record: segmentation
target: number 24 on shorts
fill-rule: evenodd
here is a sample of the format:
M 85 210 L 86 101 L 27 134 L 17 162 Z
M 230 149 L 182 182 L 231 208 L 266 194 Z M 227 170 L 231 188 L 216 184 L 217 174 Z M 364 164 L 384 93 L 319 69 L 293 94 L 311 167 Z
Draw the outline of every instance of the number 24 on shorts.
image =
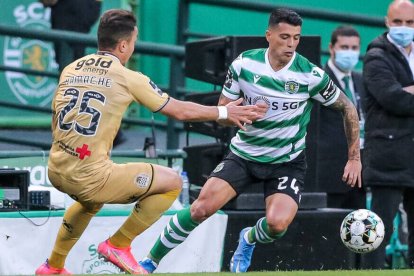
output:
M 289 185 L 289 182 L 288 184 L 289 177 L 285 176 L 279 178 L 279 183 L 277 189 L 280 190 L 285 190 L 288 186 L 296 193 L 294 194 L 298 194 L 299 190 L 299 188 L 296 184 L 297 181 L 296 178 L 293 178 Z

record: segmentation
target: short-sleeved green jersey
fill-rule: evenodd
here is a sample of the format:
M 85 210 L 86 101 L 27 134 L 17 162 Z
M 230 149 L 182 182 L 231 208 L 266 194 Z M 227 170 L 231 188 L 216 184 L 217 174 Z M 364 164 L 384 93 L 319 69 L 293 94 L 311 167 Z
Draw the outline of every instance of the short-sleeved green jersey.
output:
M 273 70 L 268 59 L 268 49 L 253 49 L 242 53 L 239 57 L 234 60 L 229 68 L 222 92 L 224 96 L 234 100 L 244 96 L 244 104 L 254 104 L 260 101 L 265 102 L 269 107 L 265 117 L 246 127 L 247 131 L 239 130 L 231 142 L 230 149 L 237 155 L 245 159 L 263 163 L 279 163 L 293 160 L 304 150 L 306 136 L 312 105 L 311 98 L 327 106 L 333 103 L 339 97 L 340 91 L 324 71 L 310 62 L 304 57 L 297 53 L 294 54 L 290 62 L 283 68 L 278 71 Z
M 95 176 L 97 182 L 104 180 L 109 174 L 110 161 L 109 156 L 115 136 L 118 130 L 124 113 L 131 102 L 135 101 L 145 106 L 154 112 L 158 111 L 166 105 L 169 99 L 168 95 L 164 93 L 146 76 L 140 73 L 130 70 L 121 64 L 120 60 L 115 56 L 107 52 L 100 52 L 96 54 L 88 55 L 68 65 L 61 74 L 52 104 L 52 108 L 54 112 L 52 125 L 53 135 L 53 141 L 49 161 L 49 169 L 60 174 L 68 180 L 77 182 L 91 180 L 91 176 Z

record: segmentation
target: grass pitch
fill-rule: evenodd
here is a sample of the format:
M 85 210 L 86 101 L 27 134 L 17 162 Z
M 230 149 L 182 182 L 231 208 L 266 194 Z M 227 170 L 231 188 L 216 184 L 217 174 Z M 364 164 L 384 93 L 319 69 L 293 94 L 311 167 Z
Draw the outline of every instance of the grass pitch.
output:
M 319 271 L 277 271 L 251 272 L 243 273 L 243 275 L 248 276 L 339 276 L 389 276 L 403 276 L 414 275 L 414 270 L 402 269 L 397 270 L 341 270 Z M 183 276 L 231 276 L 229 275 L 235 276 L 235 273 L 225 272 L 219 272 L 215 273 L 174 273 L 156 274 L 154 275 Z M 120 274 L 115 274 L 111 276 L 119 275 Z M 83 276 L 91 276 L 87 274 Z
M 285 272 L 287 271 L 257 272 L 253 272 L 243 273 L 243 275 L 248 276 L 339 276 L 386 276 L 390 275 L 395 276 L 403 276 L 414 275 L 414 270 L 338 270 L 334 271 L 333 270 L 329 271 L 293 271 Z M 188 274 L 167 274 L 170 275 L 201 276 L 225 276 L 236 275 L 233 273 L 190 273 Z

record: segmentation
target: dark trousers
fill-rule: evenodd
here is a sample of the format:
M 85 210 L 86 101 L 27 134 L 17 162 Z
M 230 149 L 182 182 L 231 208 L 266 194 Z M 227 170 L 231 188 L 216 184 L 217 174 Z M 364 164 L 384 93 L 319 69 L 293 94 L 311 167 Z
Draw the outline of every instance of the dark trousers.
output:
M 366 209 L 366 193 L 364 188 L 354 188 L 349 191 L 342 193 L 327 193 L 327 207 L 330 208 L 354 209 Z
M 362 256 L 362 260 L 361 267 L 365 269 L 379 269 L 384 268 L 385 258 L 386 258 L 385 247 L 389 244 L 391 236 L 393 232 L 393 221 L 397 213 L 401 201 L 403 202 L 404 208 L 407 214 L 408 234 L 408 264 L 412 269 L 414 266 L 414 188 L 393 187 L 371 186 L 372 197 L 371 210 L 377 214 L 383 220 L 385 227 L 385 237 L 380 247 L 374 251 L 366 254 Z

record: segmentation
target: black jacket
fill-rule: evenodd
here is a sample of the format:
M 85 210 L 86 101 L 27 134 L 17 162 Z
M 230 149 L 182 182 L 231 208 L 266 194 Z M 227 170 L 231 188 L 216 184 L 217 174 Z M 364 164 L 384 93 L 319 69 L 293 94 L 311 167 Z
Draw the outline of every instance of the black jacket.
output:
M 93 25 L 99 17 L 101 8 L 101 1 L 95 0 L 59 0 L 55 5 L 51 6 L 51 25 L 52 29 L 63 30 L 84 33 L 88 33 Z M 66 46 L 55 42 L 56 60 L 61 70 L 72 61 L 82 57 L 85 55 L 85 45 L 81 44 L 70 44 L 70 48 L 72 48 L 72 52 L 67 52 L 68 50 Z
M 88 33 L 94 24 L 100 16 L 101 5 L 101 1 L 93 0 L 59 0 L 56 5 L 51 7 L 51 27 L 54 29 L 66 30 L 71 31 L 84 33 Z
M 404 91 L 402 87 L 413 85 L 414 83 L 412 72 L 407 61 L 403 55 L 394 45 L 389 42 L 385 33 L 369 44 L 364 60 L 363 76 L 366 93 L 362 100 L 363 107 L 366 114 L 365 129 L 365 145 L 363 177 L 365 185 L 381 185 L 392 186 L 396 185 L 414 187 L 414 95 Z

